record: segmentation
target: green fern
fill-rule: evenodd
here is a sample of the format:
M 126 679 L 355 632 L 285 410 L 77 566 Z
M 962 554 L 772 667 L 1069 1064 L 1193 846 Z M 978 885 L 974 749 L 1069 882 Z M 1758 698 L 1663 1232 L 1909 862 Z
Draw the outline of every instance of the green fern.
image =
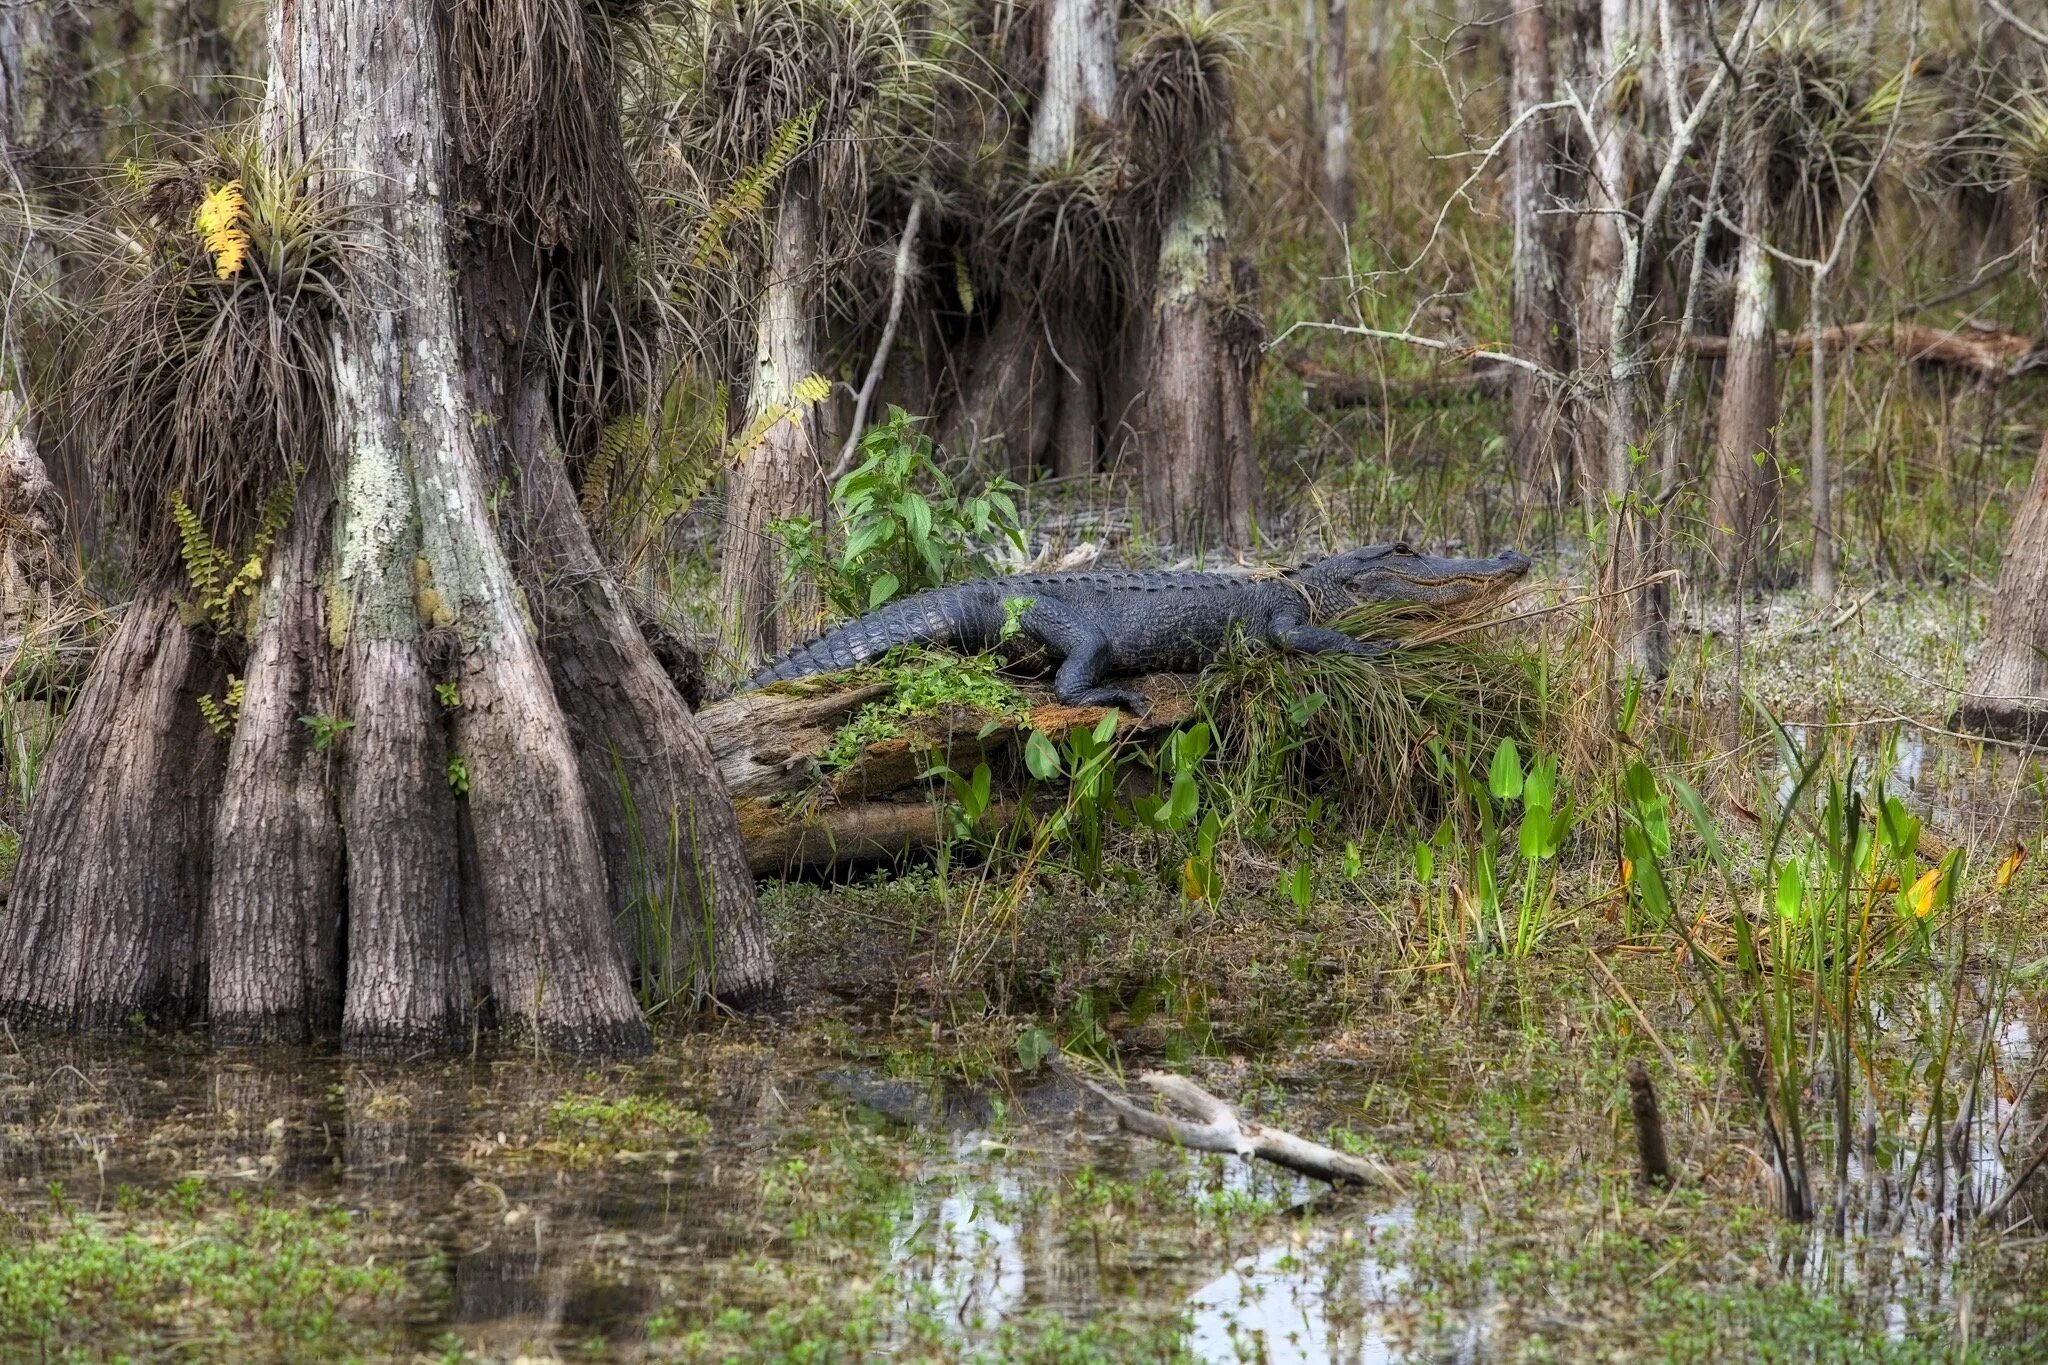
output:
M 236 606 L 241 600 L 252 597 L 262 578 L 264 558 L 289 518 L 296 489 L 288 483 L 273 491 L 266 500 L 248 554 L 239 565 L 212 538 L 181 492 L 171 493 L 172 516 L 178 532 L 181 559 L 194 594 L 194 603 L 199 617 L 223 635 L 234 629 Z
M 762 162 L 742 173 L 731 187 L 712 207 L 697 236 L 692 255 L 693 264 L 700 269 L 728 263 L 732 258 L 723 238 L 731 227 L 764 211 L 769 190 L 796 157 L 808 146 L 820 105 L 816 104 L 784 122 L 778 130 Z
M 203 694 L 197 698 L 197 704 L 208 724 L 216 735 L 225 737 L 239 720 L 239 712 L 245 696 L 245 680 L 230 674 L 224 697 L 218 701 L 210 695 Z

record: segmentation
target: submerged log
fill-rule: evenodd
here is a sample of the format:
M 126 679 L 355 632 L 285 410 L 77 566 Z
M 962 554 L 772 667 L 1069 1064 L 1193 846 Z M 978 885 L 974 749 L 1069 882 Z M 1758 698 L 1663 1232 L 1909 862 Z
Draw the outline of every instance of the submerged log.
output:
M 716 701 L 699 712 L 698 724 L 735 804 L 750 863 L 758 876 L 898 859 L 936 845 L 945 829 L 928 773 L 941 765 L 965 774 L 985 760 L 996 770 L 1018 761 L 1024 742 L 1034 729 L 1058 744 L 1072 731 L 1097 726 L 1106 709 L 1060 705 L 1042 683 L 1023 683 L 1024 707 L 1015 714 L 994 717 L 970 708 L 903 720 L 903 733 L 866 745 L 852 761 L 829 769 L 821 762 L 840 732 L 868 704 L 887 697 L 889 684 L 843 675 L 782 684 Z M 1144 718 L 1118 713 L 1118 736 L 1138 738 L 1161 733 L 1193 717 L 1196 708 L 1190 678 L 1153 674 L 1135 685 L 1153 704 Z M 1015 802 L 998 802 L 990 817 L 998 822 L 1015 813 Z

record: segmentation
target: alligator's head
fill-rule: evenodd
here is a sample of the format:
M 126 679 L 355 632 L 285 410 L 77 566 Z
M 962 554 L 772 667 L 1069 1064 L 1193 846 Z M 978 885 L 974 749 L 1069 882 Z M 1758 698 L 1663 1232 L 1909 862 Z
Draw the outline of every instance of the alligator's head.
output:
M 1455 558 L 1426 555 L 1400 542 L 1363 547 L 1325 558 L 1298 571 L 1295 576 L 1315 599 L 1319 615 L 1333 615 L 1358 605 L 1370 603 L 1409 604 L 1425 607 L 1450 607 L 1505 591 L 1529 571 L 1532 561 L 1511 549 L 1490 558 Z

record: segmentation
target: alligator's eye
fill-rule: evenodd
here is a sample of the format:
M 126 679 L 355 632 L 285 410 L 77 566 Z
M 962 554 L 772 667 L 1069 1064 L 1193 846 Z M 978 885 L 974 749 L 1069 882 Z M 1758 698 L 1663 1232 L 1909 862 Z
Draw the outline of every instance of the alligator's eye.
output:
M 1395 542 L 1391 548 L 1391 552 L 1398 555 L 1411 556 L 1416 552 L 1407 542 Z

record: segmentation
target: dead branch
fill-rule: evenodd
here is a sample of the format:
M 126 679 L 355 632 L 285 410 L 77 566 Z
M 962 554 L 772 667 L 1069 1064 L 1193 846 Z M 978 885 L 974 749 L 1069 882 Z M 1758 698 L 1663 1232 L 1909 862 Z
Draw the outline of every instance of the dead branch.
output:
M 1819 335 L 1824 354 L 1856 349 L 1886 348 L 1915 363 L 1963 370 L 1993 384 L 2048 365 L 2048 348 L 2038 339 L 2000 330 L 1956 330 L 1911 323 L 1858 322 L 1823 328 Z M 1778 331 L 1774 348 L 1781 358 L 1812 350 L 1812 336 L 1806 331 Z M 1694 336 L 1687 347 L 1695 357 L 1718 357 L 1727 355 L 1729 339 L 1721 336 Z
M 1374 1158 L 1352 1156 L 1286 1132 L 1244 1119 L 1234 1107 L 1182 1075 L 1148 1071 L 1138 1076 L 1138 1083 L 1158 1095 L 1161 1105 L 1148 1109 L 1080 1075 L 1074 1077 L 1108 1104 L 1128 1131 L 1193 1150 L 1263 1159 L 1303 1175 L 1335 1183 L 1376 1186 L 1398 1190 L 1401 1186 L 1391 1172 Z M 1177 1107 L 1187 1118 L 1169 1111 Z
M 834 483 L 851 469 L 863 435 L 871 405 L 887 365 L 899 327 L 922 216 L 922 203 L 914 198 L 896 249 L 890 303 L 883 332 L 856 401 L 856 406 L 846 439 L 828 481 Z

